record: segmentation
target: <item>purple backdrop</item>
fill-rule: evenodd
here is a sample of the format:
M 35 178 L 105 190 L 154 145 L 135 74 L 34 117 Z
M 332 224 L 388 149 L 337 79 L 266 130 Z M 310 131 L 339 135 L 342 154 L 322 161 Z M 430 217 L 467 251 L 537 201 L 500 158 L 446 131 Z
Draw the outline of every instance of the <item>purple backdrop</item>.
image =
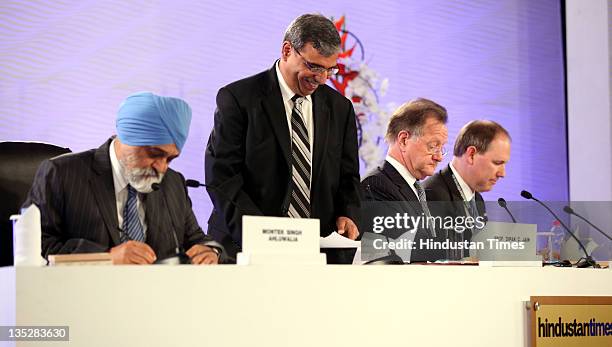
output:
M 181 156 L 172 165 L 187 177 L 203 180 L 203 151 L 211 129 L 216 91 L 225 84 L 268 68 L 279 55 L 282 35 L 290 20 L 301 13 L 316 12 L 335 17 L 346 15 L 348 28 L 363 41 L 368 65 L 390 81 L 388 94 L 380 101 L 400 103 L 418 96 L 430 98 L 447 107 L 449 114 L 449 138 L 452 143 L 459 128 L 470 119 L 487 118 L 501 122 L 513 135 L 513 151 L 506 178 L 485 198 L 517 200 L 520 189 L 529 189 L 545 200 L 567 200 L 567 165 L 562 53 L 561 14 L 558 0 L 422 1 L 413 0 L 397 1 L 339 1 L 322 5 L 320 1 L 285 2 L 271 1 L 248 4 L 243 1 L 103 1 L 58 2 L 1 1 L 0 10 L 0 140 L 30 140 L 52 142 L 79 151 L 99 146 L 113 133 L 115 113 L 120 102 L 132 92 L 146 90 L 182 97 L 192 105 L 194 116 L 189 139 Z M 204 228 L 211 206 L 205 191 L 191 191 L 196 215 Z

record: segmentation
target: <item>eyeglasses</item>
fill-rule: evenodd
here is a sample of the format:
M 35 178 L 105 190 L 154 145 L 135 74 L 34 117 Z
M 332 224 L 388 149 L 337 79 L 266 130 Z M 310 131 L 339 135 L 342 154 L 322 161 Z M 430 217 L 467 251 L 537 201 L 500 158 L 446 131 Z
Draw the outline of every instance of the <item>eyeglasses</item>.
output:
M 298 50 L 294 48 L 294 50 L 303 60 L 307 68 L 312 72 L 316 74 L 321 74 L 326 73 L 328 77 L 329 76 L 335 75 L 339 72 L 339 68 L 336 66 L 330 68 L 326 68 L 316 64 L 312 63 L 311 63 L 302 56 Z
M 430 155 L 433 155 L 438 154 L 442 157 L 445 157 L 448 153 L 448 151 L 446 147 L 439 144 L 433 143 L 435 142 L 431 142 L 426 144 L 427 150 Z

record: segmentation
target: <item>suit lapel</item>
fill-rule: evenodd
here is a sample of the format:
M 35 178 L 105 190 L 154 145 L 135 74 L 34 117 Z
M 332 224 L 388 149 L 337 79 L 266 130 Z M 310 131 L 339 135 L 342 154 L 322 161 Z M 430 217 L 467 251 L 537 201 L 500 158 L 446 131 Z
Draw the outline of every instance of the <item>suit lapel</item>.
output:
M 418 201 L 418 197 L 417 197 L 412 189 L 398 171 L 389 163 L 386 160 L 384 164 L 382 170 L 397 187 L 400 193 L 405 200 L 406 201 Z
M 95 151 L 92 167 L 95 173 L 91 178 L 89 183 L 108 232 L 115 246 L 120 243 L 120 238 L 117 214 L 117 210 L 112 171 L 109 154 L 110 144 L 113 139 L 110 139 Z
M 313 149 L 313 179 L 312 177 L 313 186 L 317 186 L 313 182 L 317 182 L 322 169 L 323 164 L 322 163 L 325 156 L 330 123 L 330 110 L 325 102 L 325 98 L 321 91 L 321 87 L 312 95 L 313 109 L 314 135 L 313 142 L 314 140 Z
M 477 210 L 478 210 L 479 216 L 485 217 L 485 219 L 488 218 L 487 215 L 486 210 L 486 206 L 481 194 L 477 192 L 475 194 Z
M 453 175 L 452 171 L 449 166 L 448 166 L 441 170 L 441 175 L 451 194 L 452 200 L 453 201 L 463 201 L 462 195 L 459 191 L 454 179 L 453 180 Z
M 451 196 L 452 206 L 455 210 L 455 214 L 460 215 L 466 215 L 467 213 L 465 204 L 470 202 L 465 202 L 463 196 L 459 190 L 459 188 L 453 177 L 453 173 L 451 169 L 450 168 L 450 164 L 440 172 L 443 179 L 449 190 Z
M 166 230 L 163 221 L 165 221 L 168 212 L 163 212 L 164 207 L 162 199 L 163 199 L 163 192 L 161 191 L 156 191 L 146 194 L 142 194 L 142 201 L 144 205 L 145 213 L 145 217 L 147 228 L 147 232 L 146 243 L 150 245 L 154 250 L 159 249 L 158 245 L 163 244 L 162 236 L 159 232 Z
M 146 243 L 157 252 L 158 257 L 165 257 L 176 254 L 177 249 L 174 247 L 178 247 L 178 251 L 183 251 L 182 246 L 184 242 L 184 230 L 179 221 L 181 220 L 177 206 L 172 204 L 174 193 L 173 186 L 170 182 L 167 175 L 162 182 L 159 190 L 146 194 L 142 194 L 142 199 L 145 211 L 145 218 L 147 225 L 147 238 Z
M 288 166 L 292 165 L 291 164 L 290 140 L 287 119 L 279 84 L 276 73 L 276 61 L 274 65 L 268 72 L 268 77 L 267 81 L 268 85 L 264 89 L 266 90 L 266 94 L 262 101 L 262 106 L 267 116 L 275 134 Z
M 406 181 L 401 175 L 389 162 L 385 161 L 382 171 L 392 182 L 396 187 L 400 194 L 402 199 L 401 203 L 404 211 L 410 211 L 410 213 L 414 215 L 418 215 L 423 212 L 422 208 L 417 196 L 409 185 Z

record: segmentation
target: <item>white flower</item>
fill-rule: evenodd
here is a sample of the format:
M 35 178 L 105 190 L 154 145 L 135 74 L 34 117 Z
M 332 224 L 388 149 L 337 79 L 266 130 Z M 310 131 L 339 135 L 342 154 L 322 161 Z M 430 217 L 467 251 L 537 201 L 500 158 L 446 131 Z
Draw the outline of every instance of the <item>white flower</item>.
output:
M 351 57 L 340 59 L 341 63 L 345 65 L 347 71 L 358 71 L 358 76 L 350 81 L 349 81 L 345 90 L 345 96 L 351 100 L 355 97 L 359 97 L 359 101 L 353 101 L 355 111 L 361 130 L 361 145 L 359 149 L 359 156 L 365 165 L 365 172 L 368 173 L 377 167 L 381 165 L 385 158 L 384 151 L 386 147 L 384 140 L 384 136 L 389 119 L 395 108 L 395 104 L 389 103 L 383 106 L 379 105 L 379 97 L 386 95 L 389 85 L 388 77 L 380 80 L 377 72 L 373 70 L 363 61 L 354 61 Z
M 380 92 L 381 96 L 385 96 L 388 89 L 389 85 L 389 80 L 390 79 L 386 78 L 381 82 L 380 88 Z

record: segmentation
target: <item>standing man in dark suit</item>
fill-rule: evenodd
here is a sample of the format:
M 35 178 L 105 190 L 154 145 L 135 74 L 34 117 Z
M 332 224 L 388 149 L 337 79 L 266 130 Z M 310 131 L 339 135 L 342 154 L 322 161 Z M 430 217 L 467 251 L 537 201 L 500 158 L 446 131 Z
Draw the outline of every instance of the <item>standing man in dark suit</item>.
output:
M 320 219 L 320 236 L 326 236 L 335 230 L 353 240 L 359 235 L 356 222 L 359 205 L 359 172 L 355 116 L 352 102 L 325 84 L 328 78 L 337 72 L 337 60 L 340 49 L 340 37 L 333 23 L 322 15 L 306 14 L 295 19 L 286 30 L 281 47 L 280 57 L 269 70 L 227 85 L 219 90 L 213 128 L 207 145 L 205 161 L 206 179 L 214 209 L 209 220 L 209 234 L 222 243 L 230 253 L 236 253 L 241 248 L 243 215 L 287 216 L 295 218 L 316 218 Z
M 42 255 L 96 252 L 110 252 L 114 264 L 150 264 L 157 260 L 176 255 L 178 251 L 187 250 L 186 254 L 194 264 L 208 264 L 217 263 L 221 247 L 205 235 L 195 219 L 182 175 L 168 168 L 169 163 L 179 155 L 187 138 L 191 117 L 191 109 L 183 100 L 146 93 L 133 94 L 126 99 L 119 109 L 117 120 L 117 137 L 112 137 L 97 149 L 61 156 L 44 161 L 39 167 L 24 207 L 35 203 L 41 211 L 42 243 Z
M 447 113 L 445 108 L 430 100 L 420 98 L 403 104 L 395 111 L 390 120 L 385 138 L 389 145 L 388 153 L 383 166 L 362 181 L 361 185 L 365 199 L 370 201 L 399 202 L 387 205 L 392 206 L 387 213 L 407 213 L 412 216 L 429 216 L 429 212 L 424 191 L 420 181 L 434 173 L 437 165 L 445 157 L 448 134 L 446 125 L 447 121 Z M 421 238 L 436 238 L 436 231 L 428 227 L 419 230 L 414 237 L 415 241 Z M 410 261 L 434 260 L 435 255 L 422 253 L 417 250 L 412 252 Z M 391 237 L 400 237 L 397 233 Z
M 505 166 L 510 159 L 511 139 L 509 133 L 498 123 L 486 120 L 476 120 L 468 123 L 460 131 L 454 144 L 454 156 L 450 164 L 428 179 L 425 184 L 427 199 L 435 204 L 436 213 L 443 216 L 487 217 L 484 202 L 480 193 L 490 191 L 499 179 L 505 177 Z M 471 230 L 467 229 L 459 239 L 471 240 Z M 460 258 L 468 255 L 465 251 L 462 255 L 457 254 L 454 258 Z

